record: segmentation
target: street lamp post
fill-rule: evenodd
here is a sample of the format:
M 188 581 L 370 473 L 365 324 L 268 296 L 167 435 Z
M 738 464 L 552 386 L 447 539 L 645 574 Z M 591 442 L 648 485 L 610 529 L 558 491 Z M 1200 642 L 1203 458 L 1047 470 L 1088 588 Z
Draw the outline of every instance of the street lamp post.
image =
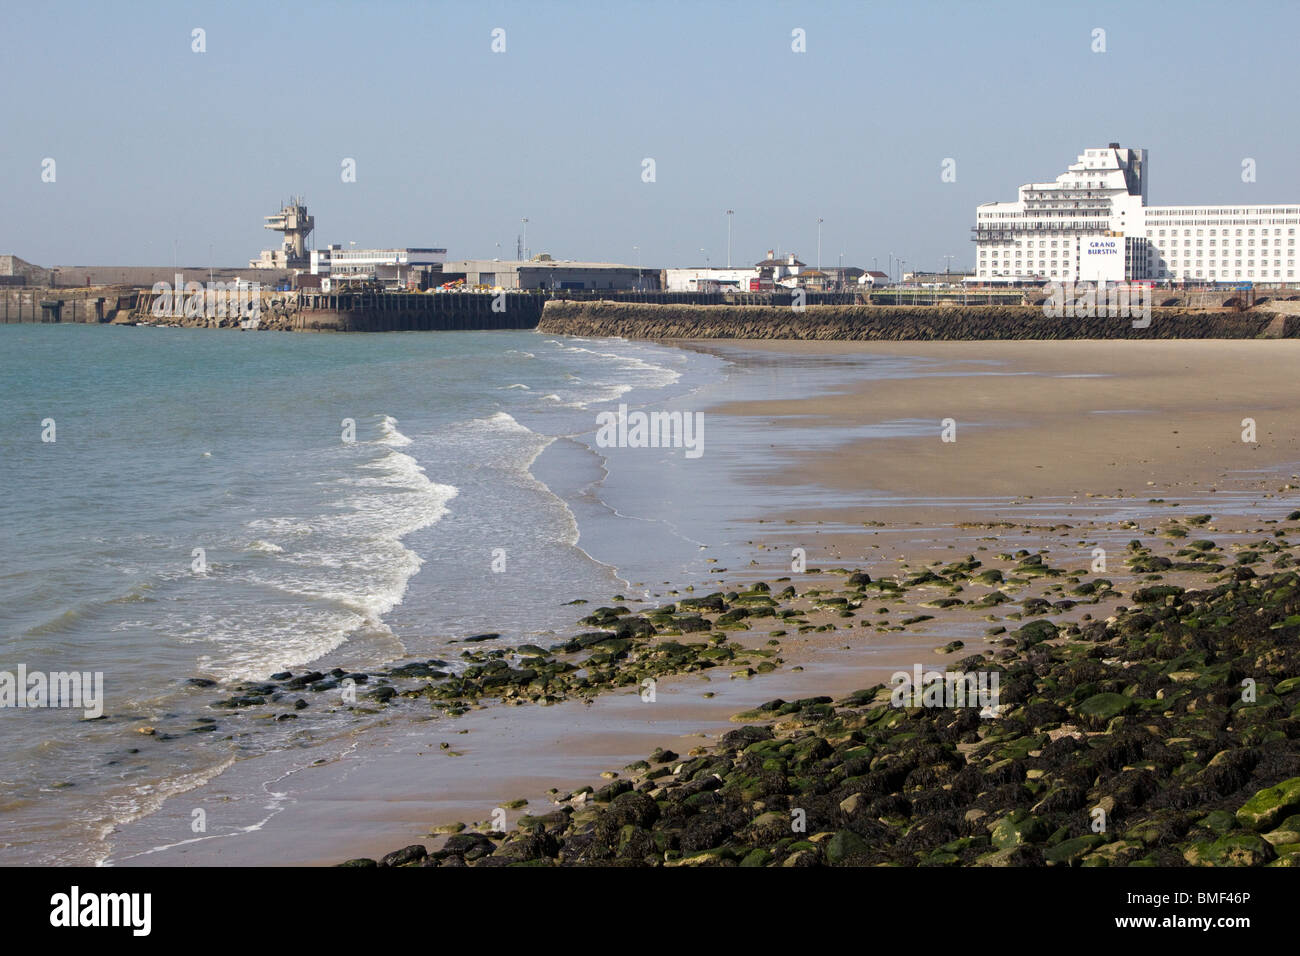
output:
M 819 217 L 817 220 L 818 228 L 817 257 L 817 269 L 820 273 L 821 267 L 821 255 L 822 227 L 823 219 Z
M 524 259 L 528 260 L 527 229 L 529 218 L 525 217 L 521 219 L 522 225 L 522 236 Z
M 641 258 L 638 244 L 633 246 L 634 250 L 636 253 L 637 259 L 638 277 L 637 290 L 638 292 L 643 291 L 642 286 L 642 281 Z
M 735 210 L 729 209 L 725 211 L 728 218 L 727 260 L 727 267 L 729 270 L 732 266 L 732 217 Z

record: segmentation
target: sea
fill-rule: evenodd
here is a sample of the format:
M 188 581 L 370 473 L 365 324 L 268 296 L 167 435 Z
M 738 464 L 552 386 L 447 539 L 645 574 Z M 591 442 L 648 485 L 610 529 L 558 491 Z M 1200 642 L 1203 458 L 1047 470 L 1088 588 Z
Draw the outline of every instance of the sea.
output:
M 455 657 L 467 635 L 501 634 L 486 647 L 553 642 L 576 630 L 583 601 L 642 600 L 753 560 L 754 521 L 773 508 L 829 505 L 825 490 L 789 482 L 774 491 L 759 479 L 788 455 L 833 439 L 813 423 L 794 428 L 706 413 L 709 402 L 760 397 L 808 397 L 843 383 L 847 365 L 864 375 L 906 377 L 925 363 L 898 355 L 795 360 L 755 354 L 746 360 L 652 343 L 550 336 L 536 331 L 327 335 L 128 326 L 10 325 L 0 331 L 0 672 L 102 674 L 102 715 L 71 707 L 0 707 L 0 864 L 91 864 L 112 862 L 119 830 L 252 757 L 291 750 L 309 763 L 314 748 L 342 734 L 395 732 L 392 713 L 363 716 L 317 702 L 295 720 L 236 719 L 211 707 L 239 681 L 261 681 L 280 671 L 371 671 L 407 661 Z M 632 415 L 640 409 L 702 415 L 698 455 L 680 447 L 606 447 L 600 437 L 601 413 Z M 892 423 L 893 434 L 930 423 Z

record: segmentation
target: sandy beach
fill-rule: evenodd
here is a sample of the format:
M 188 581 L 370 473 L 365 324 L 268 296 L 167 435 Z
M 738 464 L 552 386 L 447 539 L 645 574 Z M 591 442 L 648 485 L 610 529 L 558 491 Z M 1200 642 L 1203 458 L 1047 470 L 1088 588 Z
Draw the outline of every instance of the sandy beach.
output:
M 854 342 L 748 342 L 747 350 L 794 355 L 892 354 L 924 357 L 934 364 L 927 374 L 902 385 L 893 381 L 860 383 L 836 396 L 805 400 L 792 396 L 717 408 L 714 413 L 768 416 L 776 427 L 799 427 L 797 416 L 813 416 L 841 427 L 905 420 L 932 421 L 933 437 L 855 441 L 829 455 L 809 456 L 793 465 L 818 482 L 835 489 L 878 489 L 900 496 L 940 498 L 1115 495 L 1146 495 L 1149 487 L 1182 495 L 1240 484 L 1252 470 L 1263 472 L 1300 458 L 1300 440 L 1293 426 L 1300 404 L 1295 371 L 1300 355 L 1300 341 L 1163 340 L 1145 341 L 860 343 Z M 957 441 L 940 441 L 942 419 L 955 419 Z M 1242 419 L 1255 420 L 1257 442 L 1242 442 Z M 728 350 L 727 343 L 678 342 L 683 346 Z M 1263 478 L 1253 487 L 1262 492 L 1277 489 Z
M 862 493 L 864 505 L 778 511 L 754 525 L 752 563 L 694 585 L 697 594 L 792 578 L 800 591 L 843 584 L 830 568 L 863 569 L 878 577 L 984 552 L 1048 547 L 1070 567 L 1085 569 L 1095 546 L 1119 550 L 1136 535 L 1155 534 L 1170 517 L 1212 512 L 1214 534 L 1224 540 L 1263 529 L 1298 505 L 1296 422 L 1300 393 L 1293 385 L 1300 342 L 1158 342 L 722 343 L 692 341 L 678 345 L 714 352 L 736 362 L 866 352 L 920 357 L 925 374 L 899 381 L 850 381 L 830 396 L 783 395 L 703 409 L 707 415 L 748 417 L 771 424 L 774 468 L 762 480 L 769 488 L 812 481 L 841 496 Z M 653 705 L 629 689 L 547 707 L 490 703 L 455 719 L 431 719 L 400 741 L 378 747 L 364 736 L 340 742 L 336 758 L 287 776 L 274 788 L 294 806 L 284 819 L 248 807 L 257 840 L 201 841 L 118 862 L 131 864 L 332 863 L 351 857 L 376 857 L 404 844 L 441 842 L 429 829 L 458 822 L 483 825 L 503 802 L 529 801 L 507 815 L 545 813 L 552 797 L 583 785 L 602 786 L 601 771 L 617 771 L 661 746 L 687 754 L 735 726 L 730 717 L 774 698 L 841 695 L 888 680 L 889 673 L 936 661 L 935 650 L 955 639 L 978 651 L 991 618 L 986 608 L 959 608 L 901 628 L 904 614 L 926 616 L 910 594 L 907 603 L 873 620 L 843 621 L 827 610 L 805 610 L 806 626 L 781 635 L 778 669 L 743 680 L 693 674 L 662 680 Z M 825 451 L 782 451 L 781 431 L 813 420 L 846 438 Z M 930 436 L 853 438 L 864 427 L 895 422 L 933 422 Z M 173 833 L 186 808 L 170 805 L 139 825 Z M 768 638 L 768 626 L 760 622 L 734 639 L 757 648 Z M 791 574 L 789 554 L 797 547 L 807 551 L 808 574 Z M 1115 560 L 1108 576 L 1121 588 L 1137 577 Z M 256 760 L 229 769 L 224 777 L 267 772 Z M 1258 442 L 1242 443 L 1242 418 L 1255 418 Z M 939 438 L 945 417 L 957 422 L 957 442 Z M 1090 610 L 1084 604 L 1055 618 L 1060 624 L 1078 620 Z M 307 839 L 307 833 L 329 821 L 329 841 Z

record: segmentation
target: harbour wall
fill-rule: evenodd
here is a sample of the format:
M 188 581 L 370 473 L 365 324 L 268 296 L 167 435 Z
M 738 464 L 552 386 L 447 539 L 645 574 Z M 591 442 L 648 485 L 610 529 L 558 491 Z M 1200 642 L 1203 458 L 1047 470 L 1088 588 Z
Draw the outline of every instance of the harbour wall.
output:
M 546 304 L 539 327 L 541 332 L 589 337 L 610 336 L 639 339 L 793 339 L 915 341 L 938 340 L 1300 337 L 1300 316 L 1263 311 L 1244 312 L 1154 308 L 1148 328 L 1134 328 L 1133 319 L 1109 316 L 1049 318 L 1040 307 L 1022 306 L 810 306 L 802 310 L 766 306 L 666 306 L 612 302 L 552 302 Z
M 128 313 L 137 306 L 138 296 L 137 292 L 102 289 L 69 291 L 40 288 L 18 287 L 0 290 L 0 324 L 53 322 L 58 323 L 85 323 L 94 324 L 112 321 L 120 315 Z

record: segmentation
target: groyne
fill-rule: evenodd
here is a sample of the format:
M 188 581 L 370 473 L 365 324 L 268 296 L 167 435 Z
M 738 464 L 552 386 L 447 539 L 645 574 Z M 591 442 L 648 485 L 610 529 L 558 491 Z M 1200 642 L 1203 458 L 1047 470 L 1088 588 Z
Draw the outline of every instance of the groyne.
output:
M 1048 317 L 1041 308 L 1030 306 L 811 306 L 802 309 L 755 306 L 667 306 L 610 302 L 555 302 L 546 303 L 538 329 L 544 333 L 648 339 L 700 338 L 704 339 L 943 340 L 1167 338 L 1223 338 L 1300 337 L 1300 317 L 1264 311 L 1239 312 L 1152 308 L 1149 325 L 1134 328 L 1134 319 L 1123 317 Z

